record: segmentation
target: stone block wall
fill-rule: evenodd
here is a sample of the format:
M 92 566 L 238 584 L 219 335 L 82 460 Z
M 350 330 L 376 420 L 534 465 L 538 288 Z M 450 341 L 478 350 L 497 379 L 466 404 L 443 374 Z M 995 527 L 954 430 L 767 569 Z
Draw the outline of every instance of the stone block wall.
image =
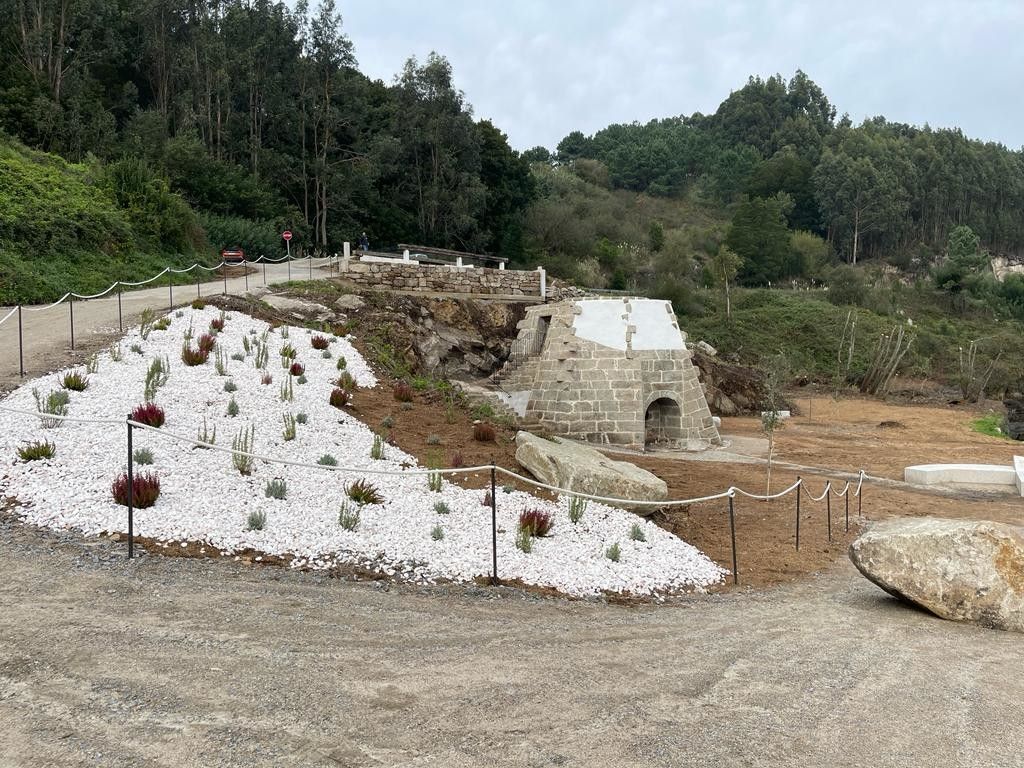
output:
M 375 290 L 398 290 L 440 293 L 515 296 L 539 298 L 541 293 L 541 275 L 540 271 L 504 270 L 478 267 L 459 268 L 408 263 L 362 262 L 354 260 L 341 263 L 340 276 L 363 288 Z
M 611 348 L 577 337 L 573 324 L 576 312 L 571 301 L 527 310 L 527 317 L 519 323 L 520 336 L 541 334 L 546 321 L 546 335 L 535 356 L 508 366 L 497 377 L 506 391 L 530 391 L 524 416 L 527 423 L 549 433 L 582 441 L 643 449 L 649 438 L 648 428 L 654 426 L 659 441 L 678 448 L 693 438 L 718 443 L 720 439 L 700 385 L 698 372 L 684 346 L 680 349 L 637 350 Z M 648 408 L 659 399 L 666 406 L 651 409 L 652 421 L 648 422 Z

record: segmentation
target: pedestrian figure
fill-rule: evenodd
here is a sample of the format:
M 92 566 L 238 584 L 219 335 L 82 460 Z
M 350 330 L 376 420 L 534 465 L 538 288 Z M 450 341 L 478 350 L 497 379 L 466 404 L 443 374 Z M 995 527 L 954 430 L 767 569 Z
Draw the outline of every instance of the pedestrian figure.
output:
M 366 232 L 363 232 L 359 239 L 359 246 L 360 250 L 365 251 L 369 251 L 369 241 Z

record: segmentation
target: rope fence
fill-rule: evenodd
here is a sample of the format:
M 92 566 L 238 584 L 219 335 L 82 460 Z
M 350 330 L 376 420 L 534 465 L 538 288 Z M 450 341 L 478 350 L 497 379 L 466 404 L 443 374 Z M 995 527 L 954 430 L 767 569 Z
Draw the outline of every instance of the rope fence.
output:
M 69 308 L 70 348 L 75 351 L 75 330 L 74 307 L 75 301 L 94 301 L 108 296 L 116 291 L 119 331 L 124 332 L 122 300 L 123 288 L 136 288 L 150 284 L 164 276 L 168 275 L 168 309 L 174 309 L 173 276 L 189 273 L 195 270 L 210 272 L 222 270 L 223 282 L 222 295 L 228 295 L 228 268 L 242 267 L 245 284 L 244 293 L 235 295 L 249 294 L 249 281 L 250 265 L 263 264 L 263 286 L 267 285 L 266 265 L 287 262 L 288 270 L 287 280 L 292 281 L 291 266 L 293 262 L 307 262 L 309 280 L 313 279 L 314 261 L 321 261 L 315 268 L 320 269 L 325 266 L 333 273 L 337 266 L 340 275 L 340 258 L 337 253 L 319 257 L 311 255 L 299 257 L 284 256 L 276 259 L 262 255 L 254 259 L 244 259 L 238 262 L 228 262 L 224 260 L 214 266 L 208 266 L 197 263 L 183 269 L 167 267 L 148 279 L 137 281 L 116 281 L 103 291 L 93 294 L 80 294 L 70 290 L 53 303 L 43 306 L 15 305 L 0 320 L 0 326 L 16 315 L 18 328 L 19 376 L 25 377 L 24 356 L 24 333 L 23 312 L 43 312 L 57 307 L 66 302 Z M 201 281 L 197 271 L 196 286 L 196 297 L 201 298 Z
M 378 470 L 359 467 L 321 464 L 274 457 L 221 446 L 144 424 L 128 418 L 82 418 L 42 413 L 0 405 L 0 410 L 46 421 L 106 425 L 127 428 L 127 526 L 128 558 L 134 558 L 134 513 L 133 490 L 134 464 L 133 440 L 134 430 L 141 429 L 169 440 L 266 463 L 339 473 L 381 476 L 438 476 L 489 473 L 491 490 L 490 496 L 492 539 L 492 584 L 499 584 L 497 550 L 497 499 L 496 488 L 498 475 L 521 482 L 529 487 L 617 507 L 660 509 L 692 505 L 727 499 L 733 581 L 739 585 L 739 575 L 734 500 L 738 496 L 760 501 L 777 500 L 796 493 L 795 549 L 800 550 L 801 505 L 805 482 L 800 476 L 788 487 L 773 494 L 756 494 L 735 486 L 718 493 L 686 499 L 655 501 L 599 496 L 547 484 L 492 463 L 478 466 L 441 469 Z M 807 491 L 807 498 L 815 502 L 826 501 L 828 541 L 832 541 L 831 498 L 844 498 L 846 506 L 845 531 L 849 531 L 849 502 L 851 491 L 858 501 L 857 514 L 862 517 L 863 484 L 867 475 L 863 469 L 858 471 L 858 479 L 855 489 L 848 480 L 840 493 L 834 489 L 831 480 L 827 481 L 821 494 L 816 496 Z

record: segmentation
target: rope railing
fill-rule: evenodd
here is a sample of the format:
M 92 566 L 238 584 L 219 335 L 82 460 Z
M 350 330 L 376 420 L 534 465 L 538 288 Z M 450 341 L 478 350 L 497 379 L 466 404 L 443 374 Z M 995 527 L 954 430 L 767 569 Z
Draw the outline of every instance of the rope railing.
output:
M 80 294 L 73 291 L 68 291 L 53 303 L 39 307 L 34 307 L 26 305 L 16 305 L 0 321 L 0 325 L 12 316 L 17 310 L 19 306 L 25 311 L 36 312 L 54 308 L 72 297 L 82 300 L 93 300 L 108 295 L 120 286 L 127 287 L 137 287 L 151 283 L 168 273 L 179 274 L 185 274 L 197 269 L 212 272 L 224 267 L 245 266 L 262 262 L 275 263 L 282 263 L 286 261 L 301 262 L 320 260 L 329 263 L 337 259 L 337 255 L 319 256 L 284 256 L 276 259 L 262 255 L 253 259 L 245 259 L 240 262 L 228 262 L 224 259 L 214 266 L 207 266 L 196 262 L 186 268 L 178 269 L 171 267 L 166 267 L 162 270 L 148 279 L 137 281 L 116 281 L 107 288 L 94 294 Z
M 489 473 L 491 482 L 493 583 L 498 583 L 497 566 L 497 520 L 496 479 L 498 475 L 516 480 L 530 487 L 553 492 L 561 496 L 578 498 L 619 507 L 664 509 L 669 507 L 686 506 L 727 499 L 734 584 L 739 582 L 734 500 L 737 495 L 760 501 L 777 500 L 796 492 L 796 549 L 800 551 L 801 495 L 805 482 L 800 476 L 788 487 L 773 494 L 755 494 L 733 485 L 719 493 L 686 499 L 656 501 L 602 496 L 563 488 L 536 480 L 495 464 L 455 468 L 385 470 L 361 467 L 320 464 L 270 456 L 218 445 L 145 424 L 131 419 L 86 418 L 32 411 L 0 405 L 0 411 L 39 418 L 45 426 L 48 421 L 118 426 L 126 425 L 128 430 L 128 444 L 127 461 L 129 478 L 133 472 L 132 430 L 140 429 L 171 440 L 222 453 L 272 464 L 333 472 L 378 476 L 408 477 Z M 842 493 L 835 492 L 829 479 L 819 496 L 808 495 L 808 499 L 816 502 L 826 500 L 828 540 L 832 541 L 831 497 L 835 495 L 846 500 L 846 530 L 849 531 L 849 503 L 851 483 L 847 481 Z M 128 517 L 128 541 L 129 557 L 133 557 L 133 508 L 129 492 Z M 860 503 L 866 471 L 860 469 L 857 486 L 853 494 L 858 500 L 858 516 L 862 513 Z
M 288 261 L 288 280 L 292 279 L 291 262 L 305 262 L 308 266 L 310 280 L 313 276 L 314 261 L 319 261 L 318 268 L 331 265 L 336 261 L 340 262 L 338 255 L 317 256 L 311 255 L 291 257 L 287 255 L 277 259 L 261 255 L 255 259 L 244 259 L 238 262 L 221 261 L 213 266 L 196 263 L 181 269 L 168 266 L 148 279 L 136 281 L 116 281 L 102 291 L 91 294 L 82 294 L 70 291 L 51 304 L 35 307 L 23 305 L 14 305 L 0 320 L 0 327 L 17 314 L 18 339 L 19 375 L 25 376 L 24 355 L 25 347 L 22 312 L 40 312 L 52 309 L 68 301 L 70 337 L 70 350 L 75 351 L 75 300 L 88 301 L 102 299 L 116 292 L 118 327 L 123 332 L 122 288 L 136 288 L 152 283 L 165 275 L 183 275 L 197 270 L 211 273 L 222 269 L 224 295 L 228 294 L 228 268 L 238 266 L 244 267 L 243 276 L 245 284 L 244 293 L 249 294 L 249 266 L 264 262 L 262 283 L 267 284 L 266 263 L 277 264 Z M 168 308 L 174 308 L 174 279 L 168 279 Z M 195 285 L 197 298 L 201 298 L 201 281 L 197 275 Z

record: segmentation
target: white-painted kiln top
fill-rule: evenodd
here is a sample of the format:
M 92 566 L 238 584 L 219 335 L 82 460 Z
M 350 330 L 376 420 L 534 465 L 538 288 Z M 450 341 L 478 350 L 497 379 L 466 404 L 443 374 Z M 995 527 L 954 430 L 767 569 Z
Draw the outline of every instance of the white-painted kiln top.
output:
M 573 327 L 576 336 L 606 347 L 623 351 L 627 349 L 627 329 L 633 327 L 631 342 L 632 349 L 639 351 L 683 349 L 685 337 L 675 324 L 670 301 L 646 299 L 631 299 L 627 302 L 620 299 L 585 299 L 574 302 L 580 311 L 574 318 Z

